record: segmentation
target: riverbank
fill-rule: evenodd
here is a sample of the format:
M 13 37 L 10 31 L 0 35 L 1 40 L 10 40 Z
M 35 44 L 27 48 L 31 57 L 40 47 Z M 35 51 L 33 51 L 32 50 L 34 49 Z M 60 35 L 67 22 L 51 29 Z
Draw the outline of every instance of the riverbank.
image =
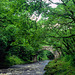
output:
M 46 65 L 47 65 L 50 60 L 44 60 L 46 61 L 41 61 L 34 63 L 22 65 L 16 65 L 9 67 L 11 68 L 5 69 L 0 69 L 0 75 L 43 75 L 45 73 L 44 69 Z
M 46 64 L 45 71 L 46 71 L 44 75 L 75 75 L 75 66 L 74 68 L 75 63 L 73 66 L 72 63 L 74 63 L 70 61 L 73 60 L 68 57 L 66 61 L 65 57 L 61 59 L 56 59 L 52 61 L 49 62 L 47 66 Z M 69 60 L 68 61 L 68 59 L 69 59 Z

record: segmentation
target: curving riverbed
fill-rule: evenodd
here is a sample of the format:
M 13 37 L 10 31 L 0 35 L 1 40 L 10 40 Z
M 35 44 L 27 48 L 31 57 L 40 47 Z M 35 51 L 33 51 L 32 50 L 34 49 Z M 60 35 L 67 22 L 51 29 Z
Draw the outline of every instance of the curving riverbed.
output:
M 47 65 L 50 60 L 44 60 L 46 61 L 42 61 L 30 64 L 20 65 L 16 65 L 9 67 L 11 68 L 5 69 L 0 69 L 0 75 L 43 75 L 45 71 L 44 72 L 44 67 Z

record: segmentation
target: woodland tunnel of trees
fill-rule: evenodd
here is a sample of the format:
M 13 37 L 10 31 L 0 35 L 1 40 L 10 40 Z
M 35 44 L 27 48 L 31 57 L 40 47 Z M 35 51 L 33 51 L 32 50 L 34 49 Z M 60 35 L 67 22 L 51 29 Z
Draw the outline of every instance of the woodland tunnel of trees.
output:
M 74 66 L 75 62 L 75 0 L 59 0 L 62 2 L 56 2 L 56 3 L 51 0 L 48 1 L 50 2 L 46 2 L 46 0 L 0 0 L 0 68 L 13 65 L 16 64 L 21 64 L 25 63 L 32 62 L 36 54 L 37 55 L 38 53 L 38 60 L 42 60 L 43 57 L 41 57 L 44 52 L 42 52 L 42 46 L 49 45 L 47 46 L 51 46 L 56 50 L 60 52 L 62 57 L 70 55 L 72 58 L 71 62 L 74 62 L 72 63 Z M 51 8 L 53 7 L 49 5 L 52 4 L 54 4 L 58 6 L 55 8 Z M 49 56 L 51 53 L 49 52 L 45 52 L 48 54 L 49 59 L 50 58 Z M 41 19 L 40 17 L 41 15 Z M 39 53 L 40 52 L 42 53 Z

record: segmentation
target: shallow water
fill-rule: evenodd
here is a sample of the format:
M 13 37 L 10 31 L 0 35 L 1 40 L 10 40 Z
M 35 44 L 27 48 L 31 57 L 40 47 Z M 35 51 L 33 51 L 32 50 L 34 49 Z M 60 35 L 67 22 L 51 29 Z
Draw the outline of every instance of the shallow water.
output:
M 35 63 L 22 65 L 16 65 L 9 67 L 11 68 L 5 69 L 1 69 L 0 71 L 0 75 L 43 75 L 45 71 L 44 70 L 45 66 L 47 65 L 50 60 L 46 60 L 44 61 L 40 61 Z

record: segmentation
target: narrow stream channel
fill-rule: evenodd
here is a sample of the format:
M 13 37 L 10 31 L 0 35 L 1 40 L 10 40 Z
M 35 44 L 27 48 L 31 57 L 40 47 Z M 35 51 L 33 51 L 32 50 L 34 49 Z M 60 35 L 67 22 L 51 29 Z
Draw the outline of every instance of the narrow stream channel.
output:
M 44 70 L 45 66 L 47 65 L 50 60 L 46 60 L 44 61 L 40 61 L 35 63 L 22 65 L 16 65 L 9 67 L 11 68 L 5 69 L 0 69 L 0 75 L 43 75 L 45 71 Z

